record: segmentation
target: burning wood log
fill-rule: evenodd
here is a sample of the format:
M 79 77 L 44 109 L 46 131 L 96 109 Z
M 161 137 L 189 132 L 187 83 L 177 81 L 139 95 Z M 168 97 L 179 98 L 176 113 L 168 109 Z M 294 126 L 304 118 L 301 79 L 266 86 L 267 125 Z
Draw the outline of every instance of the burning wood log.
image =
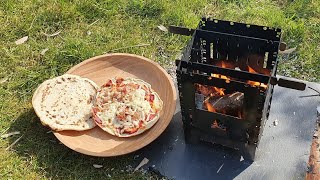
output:
M 214 96 L 209 98 L 207 102 L 205 102 L 206 108 L 209 111 L 213 112 L 217 112 L 226 114 L 241 118 L 242 118 L 242 110 L 243 104 L 244 94 L 240 92 L 235 92 L 235 93 L 224 95 L 226 96 L 216 97 Z

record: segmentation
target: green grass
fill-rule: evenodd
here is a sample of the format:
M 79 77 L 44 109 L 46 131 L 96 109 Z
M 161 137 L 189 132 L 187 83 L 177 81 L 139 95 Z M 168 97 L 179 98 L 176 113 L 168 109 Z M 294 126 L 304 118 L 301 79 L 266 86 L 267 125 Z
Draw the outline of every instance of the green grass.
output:
M 228 1 L 218 0 L 209 1 L 203 0 L 161 0 L 155 1 L 133 0 L 73 1 L 42 1 L 30 0 L 20 1 L 0 0 L 0 110 L 0 132 L 20 131 L 24 136 L 9 152 L 4 149 L 21 135 L 17 135 L 4 139 L 0 139 L 0 179 L 146 179 L 155 178 L 148 174 L 121 172 L 127 165 L 137 163 L 133 159 L 133 154 L 115 158 L 95 158 L 79 154 L 70 150 L 58 142 L 52 133 L 46 133 L 48 130 L 42 126 L 33 111 L 30 101 L 34 90 L 42 81 L 62 74 L 74 65 L 88 58 L 110 52 L 121 52 L 138 54 L 150 58 L 164 66 L 174 60 L 186 43 L 189 38 L 162 32 L 158 29 L 157 25 L 180 25 L 195 28 L 201 16 L 210 16 L 221 19 L 283 28 L 283 40 L 288 43 L 289 47 L 298 47 L 292 55 L 280 57 L 279 74 L 316 82 L 320 82 L 320 1 L 302 0 L 291 1 L 280 0 L 276 1 L 266 0 L 232 0 Z M 24 36 L 29 36 L 28 41 L 20 45 L 15 45 L 15 41 Z M 58 36 L 48 37 L 43 34 L 52 34 L 58 31 L 62 31 Z M 100 169 L 95 169 L 91 164 L 101 164 L 105 166 Z M 39 53 L 45 48 L 49 49 L 43 56 Z M 147 46 L 136 47 L 138 44 L 150 44 Z

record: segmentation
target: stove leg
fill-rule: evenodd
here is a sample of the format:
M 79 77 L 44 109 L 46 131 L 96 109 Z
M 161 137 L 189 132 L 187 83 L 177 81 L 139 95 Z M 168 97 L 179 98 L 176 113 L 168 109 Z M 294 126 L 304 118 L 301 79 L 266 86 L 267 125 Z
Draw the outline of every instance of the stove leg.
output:
M 198 144 L 200 141 L 200 134 L 197 132 L 193 130 L 189 127 L 186 127 L 185 125 L 184 129 L 185 141 L 187 144 Z

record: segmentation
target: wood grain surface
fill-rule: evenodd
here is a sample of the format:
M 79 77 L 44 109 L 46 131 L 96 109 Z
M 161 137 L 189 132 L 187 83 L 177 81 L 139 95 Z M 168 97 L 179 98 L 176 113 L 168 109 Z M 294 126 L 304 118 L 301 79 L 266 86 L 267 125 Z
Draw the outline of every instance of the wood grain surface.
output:
M 157 138 L 166 128 L 170 122 L 174 113 L 176 106 L 176 101 L 177 97 L 175 88 L 171 78 L 162 67 L 148 59 L 140 56 L 129 54 L 115 53 L 94 57 L 84 61 L 70 69 L 66 74 L 73 74 L 88 78 L 94 81 L 100 86 L 105 83 L 107 79 L 118 77 L 132 77 L 141 79 L 151 84 L 152 88 L 157 92 L 164 103 L 163 109 L 160 114 L 160 118 L 156 124 L 152 128 L 137 136 L 126 138 L 121 138 L 113 136 L 102 130 L 98 127 L 85 131 L 68 131 L 54 132 L 54 135 L 64 144 L 68 147 L 78 152 L 89 155 L 105 157 L 123 155 L 137 150 L 147 145 Z

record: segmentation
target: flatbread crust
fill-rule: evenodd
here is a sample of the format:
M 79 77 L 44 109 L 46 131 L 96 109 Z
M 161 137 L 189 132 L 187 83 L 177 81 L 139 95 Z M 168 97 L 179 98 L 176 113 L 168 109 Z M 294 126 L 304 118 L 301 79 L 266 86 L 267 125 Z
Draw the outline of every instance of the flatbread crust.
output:
M 127 102 L 115 101 L 110 101 L 103 104 L 103 98 L 102 93 L 104 93 L 104 87 L 105 89 L 107 84 L 112 82 L 114 83 L 118 80 L 114 79 L 108 80 L 106 84 L 102 86 L 98 91 L 96 99 L 97 99 L 96 107 L 93 109 L 93 113 L 94 119 L 97 125 L 105 131 L 113 135 L 120 137 L 130 137 L 138 135 L 144 132 L 149 129 L 159 120 L 160 116 L 160 112 L 163 107 L 163 103 L 159 96 L 151 87 L 151 85 L 140 79 L 131 78 L 127 78 L 123 79 L 121 78 L 117 78 L 122 80 L 125 84 L 135 84 L 139 85 L 140 92 L 142 86 L 146 87 L 148 91 L 153 97 L 152 104 L 149 100 L 145 100 L 153 106 L 153 110 L 156 109 L 156 110 L 152 115 L 152 119 L 150 114 L 145 114 L 147 121 L 143 118 L 139 119 L 139 121 L 143 120 L 143 126 L 139 127 L 137 131 L 132 133 L 123 132 L 119 132 L 115 126 L 115 122 L 122 122 L 117 118 L 118 112 L 109 113 L 108 117 L 102 115 L 102 113 L 105 113 L 104 109 L 108 109 L 116 105 L 116 109 L 123 105 L 127 107 L 132 107 L 133 105 L 131 103 L 135 104 L 135 106 L 143 106 L 144 102 L 139 101 L 140 103 Z M 136 111 L 140 112 L 143 111 L 141 107 L 137 107 L 135 113 Z M 120 92 L 129 95 L 128 99 L 130 99 L 132 94 L 125 92 Z M 115 87 L 112 92 L 119 92 Z M 106 123 L 110 117 L 112 118 L 111 122 Z M 151 119 L 147 119 L 150 117 Z M 139 124 L 140 126 L 140 121 Z
M 61 76 L 51 79 L 44 81 L 36 90 L 33 96 L 32 100 L 32 104 L 36 113 L 40 120 L 43 125 L 48 126 L 53 130 L 57 131 L 68 130 L 72 130 L 81 131 L 90 129 L 96 126 L 93 120 L 92 115 L 92 108 L 95 104 L 95 97 L 97 93 L 98 86 L 92 81 L 86 78 L 74 75 L 66 74 Z

